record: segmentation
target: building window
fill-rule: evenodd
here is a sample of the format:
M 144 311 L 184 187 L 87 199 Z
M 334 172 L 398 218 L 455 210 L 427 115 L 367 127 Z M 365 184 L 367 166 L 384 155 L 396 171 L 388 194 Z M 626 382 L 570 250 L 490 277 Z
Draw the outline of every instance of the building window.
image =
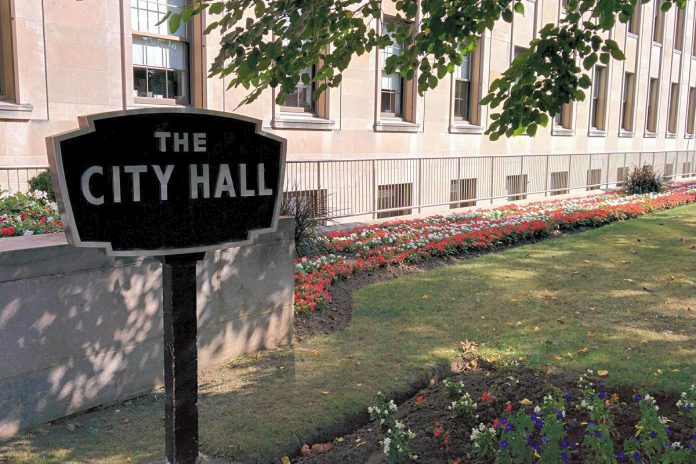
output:
M 180 12 L 186 0 L 131 0 L 132 44 L 134 95 L 138 103 L 189 104 L 190 83 L 189 78 L 189 25 L 184 23 L 175 33 L 169 33 L 167 21 L 157 24 L 169 11 Z
M 686 8 L 680 8 L 675 4 L 676 12 L 676 19 L 674 41 L 675 39 L 674 46 L 675 50 L 682 51 L 683 49 L 684 36 L 685 22 L 685 18 Z
M 690 87 L 688 99 L 687 118 L 686 133 L 693 136 L 694 134 L 695 119 L 696 105 L 696 87 Z
M 467 179 L 452 179 L 450 185 L 450 202 L 458 202 L 456 203 L 450 203 L 450 209 L 476 206 L 477 184 L 477 178 L 469 178 Z M 459 201 L 461 200 L 469 200 L 467 201 Z
M 396 23 L 388 21 L 383 21 L 384 33 L 392 38 L 392 44 L 382 49 L 382 66 L 380 106 L 381 115 L 387 117 L 405 118 L 406 114 L 405 109 L 406 98 L 405 97 L 405 81 L 398 72 L 387 74 L 384 70 L 387 59 L 391 56 L 397 56 L 401 54 L 403 50 L 403 45 L 397 42 L 393 35 L 391 29 Z
M 682 176 L 683 178 L 692 177 L 691 166 L 691 162 L 684 162 L 682 168 Z
M 629 20 L 627 24 L 627 28 L 628 32 L 635 35 L 639 34 L 640 27 L 641 9 L 641 3 L 639 0 L 635 5 L 633 13 Z
M 665 164 L 663 176 L 663 179 L 667 181 L 671 180 L 673 176 L 674 165 L 672 164 Z
M 391 210 L 377 213 L 377 218 L 379 219 L 411 214 L 411 208 L 392 210 L 395 208 L 400 208 L 408 206 L 412 206 L 412 183 L 404 183 L 400 184 L 378 185 L 378 210 Z
M 478 99 L 475 90 L 474 70 L 475 60 L 473 52 L 464 56 L 461 65 L 456 67 L 454 81 L 454 119 L 457 121 L 465 121 L 474 124 L 478 124 Z
M 633 132 L 634 128 L 633 120 L 634 116 L 635 85 L 635 73 L 626 72 L 624 78 L 621 120 L 621 129 L 628 132 Z
M 661 8 L 662 4 L 662 0 L 654 0 L 654 6 L 653 41 L 661 44 L 663 40 L 664 18 L 664 14 Z
M 511 175 L 506 177 L 506 192 L 508 201 L 512 201 L 523 200 L 527 198 L 526 192 L 527 192 L 528 177 L 527 174 L 520 174 L 516 175 Z
M 560 172 L 552 172 L 550 179 L 550 195 L 552 196 L 565 194 L 569 194 L 568 185 L 568 181 L 569 175 L 568 171 L 562 171 Z
M 591 127 L 593 129 L 602 131 L 605 130 L 606 95 L 607 88 L 606 79 L 607 67 L 595 66 L 592 92 Z
M 0 2 L 0 101 L 15 101 L 14 60 L 12 50 L 12 36 L 10 2 L 5 0 Z
M 649 83 L 648 102 L 648 106 L 646 127 L 646 131 L 650 133 L 656 133 L 657 129 L 657 112 L 658 102 L 659 80 L 655 78 L 651 78 Z
M 572 130 L 572 103 L 569 102 L 563 105 L 560 112 L 554 118 L 554 122 L 555 126 L 565 129 Z
M 312 97 L 312 95 L 314 88 L 314 83 L 311 82 L 307 84 L 300 81 L 297 85 L 293 93 L 287 96 L 283 104 L 280 109 L 285 112 L 300 113 L 315 113 L 315 103 Z M 306 74 L 312 78 L 314 77 L 315 69 L 314 67 L 310 68 L 307 68 L 302 71 L 302 74 Z
M 622 183 L 626 181 L 629 171 L 629 167 L 620 167 L 618 168 L 617 169 L 617 183 Z
M 596 190 L 600 188 L 601 181 L 601 177 L 602 169 L 588 169 L 587 172 L 587 191 Z
M 668 115 L 668 134 L 676 134 L 677 130 L 678 111 L 679 93 L 679 83 L 672 83 L 671 87 L 670 96 L 670 103 Z
M 296 217 L 326 218 L 329 212 L 328 205 L 328 195 L 326 189 L 307 190 L 283 192 L 281 207 L 281 214 L 290 214 Z M 322 219 L 321 225 L 326 225 Z

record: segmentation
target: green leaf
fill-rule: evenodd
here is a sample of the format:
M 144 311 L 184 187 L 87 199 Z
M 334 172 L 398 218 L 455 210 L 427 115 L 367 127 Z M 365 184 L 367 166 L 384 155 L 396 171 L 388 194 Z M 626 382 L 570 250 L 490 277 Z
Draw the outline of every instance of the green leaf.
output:
M 524 7 L 522 3 L 516 3 L 514 7 L 515 12 L 519 14 L 524 14 Z
M 625 60 L 625 56 L 623 52 L 619 49 L 611 49 L 610 53 L 611 53 L 612 58 L 613 58 L 618 61 L 620 61 Z
M 527 127 L 526 131 L 528 136 L 532 137 L 536 134 L 537 130 L 537 125 L 536 123 L 532 123 Z
M 598 57 L 597 58 L 597 54 L 594 53 L 589 55 L 583 60 L 583 67 L 587 70 L 591 69 L 597 61 Z
M 182 19 L 181 15 L 176 13 L 172 13 L 169 19 L 169 25 L 168 23 L 170 33 L 174 34 L 179 28 L 181 24 L 182 20 Z
M 610 56 L 609 53 L 605 52 L 602 52 L 599 57 L 600 62 L 605 65 L 608 65 L 610 60 Z
M 219 14 L 223 12 L 225 8 L 225 6 L 224 2 L 215 2 L 209 6 L 208 10 L 210 14 Z

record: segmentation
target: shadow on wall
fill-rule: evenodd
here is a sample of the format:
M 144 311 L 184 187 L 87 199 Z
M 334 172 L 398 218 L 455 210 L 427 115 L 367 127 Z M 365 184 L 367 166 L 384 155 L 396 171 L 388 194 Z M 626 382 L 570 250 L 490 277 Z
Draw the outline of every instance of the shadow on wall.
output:
M 110 258 L 95 249 L 77 249 L 65 244 L 62 233 L 45 236 L 0 240 L 0 401 L 0 439 L 6 438 L 25 428 L 99 405 L 124 399 L 155 388 L 163 384 L 161 290 L 161 266 L 155 258 Z M 198 283 L 199 367 L 206 367 L 232 356 L 289 343 L 291 339 L 293 282 L 293 219 L 282 219 L 276 233 L 257 237 L 252 245 L 209 253 L 197 266 Z

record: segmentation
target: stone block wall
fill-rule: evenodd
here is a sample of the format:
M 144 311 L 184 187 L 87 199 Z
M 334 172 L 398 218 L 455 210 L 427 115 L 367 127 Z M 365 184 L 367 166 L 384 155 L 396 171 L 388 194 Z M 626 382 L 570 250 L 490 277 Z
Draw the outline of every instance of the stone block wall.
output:
M 125 399 L 163 385 L 161 289 L 161 264 L 154 258 L 112 258 L 95 249 L 80 249 L 67 245 L 62 234 L 0 239 L 0 439 L 6 438 L 25 428 L 99 405 Z M 203 368 L 223 361 L 228 357 L 286 344 L 291 341 L 293 313 L 293 222 L 291 218 L 282 218 L 275 233 L 257 237 L 253 244 L 208 253 L 197 267 L 198 281 L 199 367 Z

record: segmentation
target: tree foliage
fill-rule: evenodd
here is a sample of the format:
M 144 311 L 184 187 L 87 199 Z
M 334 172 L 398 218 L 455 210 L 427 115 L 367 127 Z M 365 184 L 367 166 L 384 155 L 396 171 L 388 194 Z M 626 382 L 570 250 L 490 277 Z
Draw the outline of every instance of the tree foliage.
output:
M 389 31 L 375 29 L 382 15 L 381 0 L 193 0 L 180 12 L 167 15 L 172 32 L 193 16 L 207 10 L 214 20 L 206 27 L 206 33 L 219 28 L 222 37 L 219 52 L 210 69 L 210 76 L 228 76 L 230 87 L 241 86 L 250 91 L 241 104 L 251 103 L 269 87 L 276 89 L 276 100 L 281 103 L 299 82 L 315 84 L 314 99 L 329 87 L 337 87 L 353 56 L 368 53 L 374 48 L 387 46 L 395 40 L 404 45 L 404 51 L 387 59 L 384 67 L 387 73 L 397 71 L 406 79 L 416 78 L 420 95 L 435 87 L 462 62 L 464 56 L 475 49 L 477 40 L 500 19 L 511 23 L 515 14 L 524 14 L 524 2 L 520 0 L 395 0 L 397 15 Z M 638 1 L 646 4 L 649 0 L 568 0 L 565 17 L 559 23 L 545 25 L 530 43 L 529 49 L 515 58 L 508 69 L 491 84 L 481 103 L 500 110 L 491 114 L 492 121 L 486 133 L 494 140 L 503 135 L 535 134 L 539 126 L 546 126 L 550 118 L 560 113 L 564 103 L 583 100 L 592 82 L 587 72 L 597 63 L 608 64 L 611 59 L 624 60 L 624 54 L 609 32 L 619 22 L 626 23 L 634 13 Z M 663 0 L 661 8 L 666 12 L 675 4 L 684 9 L 687 0 Z M 313 66 L 316 72 L 307 72 Z

